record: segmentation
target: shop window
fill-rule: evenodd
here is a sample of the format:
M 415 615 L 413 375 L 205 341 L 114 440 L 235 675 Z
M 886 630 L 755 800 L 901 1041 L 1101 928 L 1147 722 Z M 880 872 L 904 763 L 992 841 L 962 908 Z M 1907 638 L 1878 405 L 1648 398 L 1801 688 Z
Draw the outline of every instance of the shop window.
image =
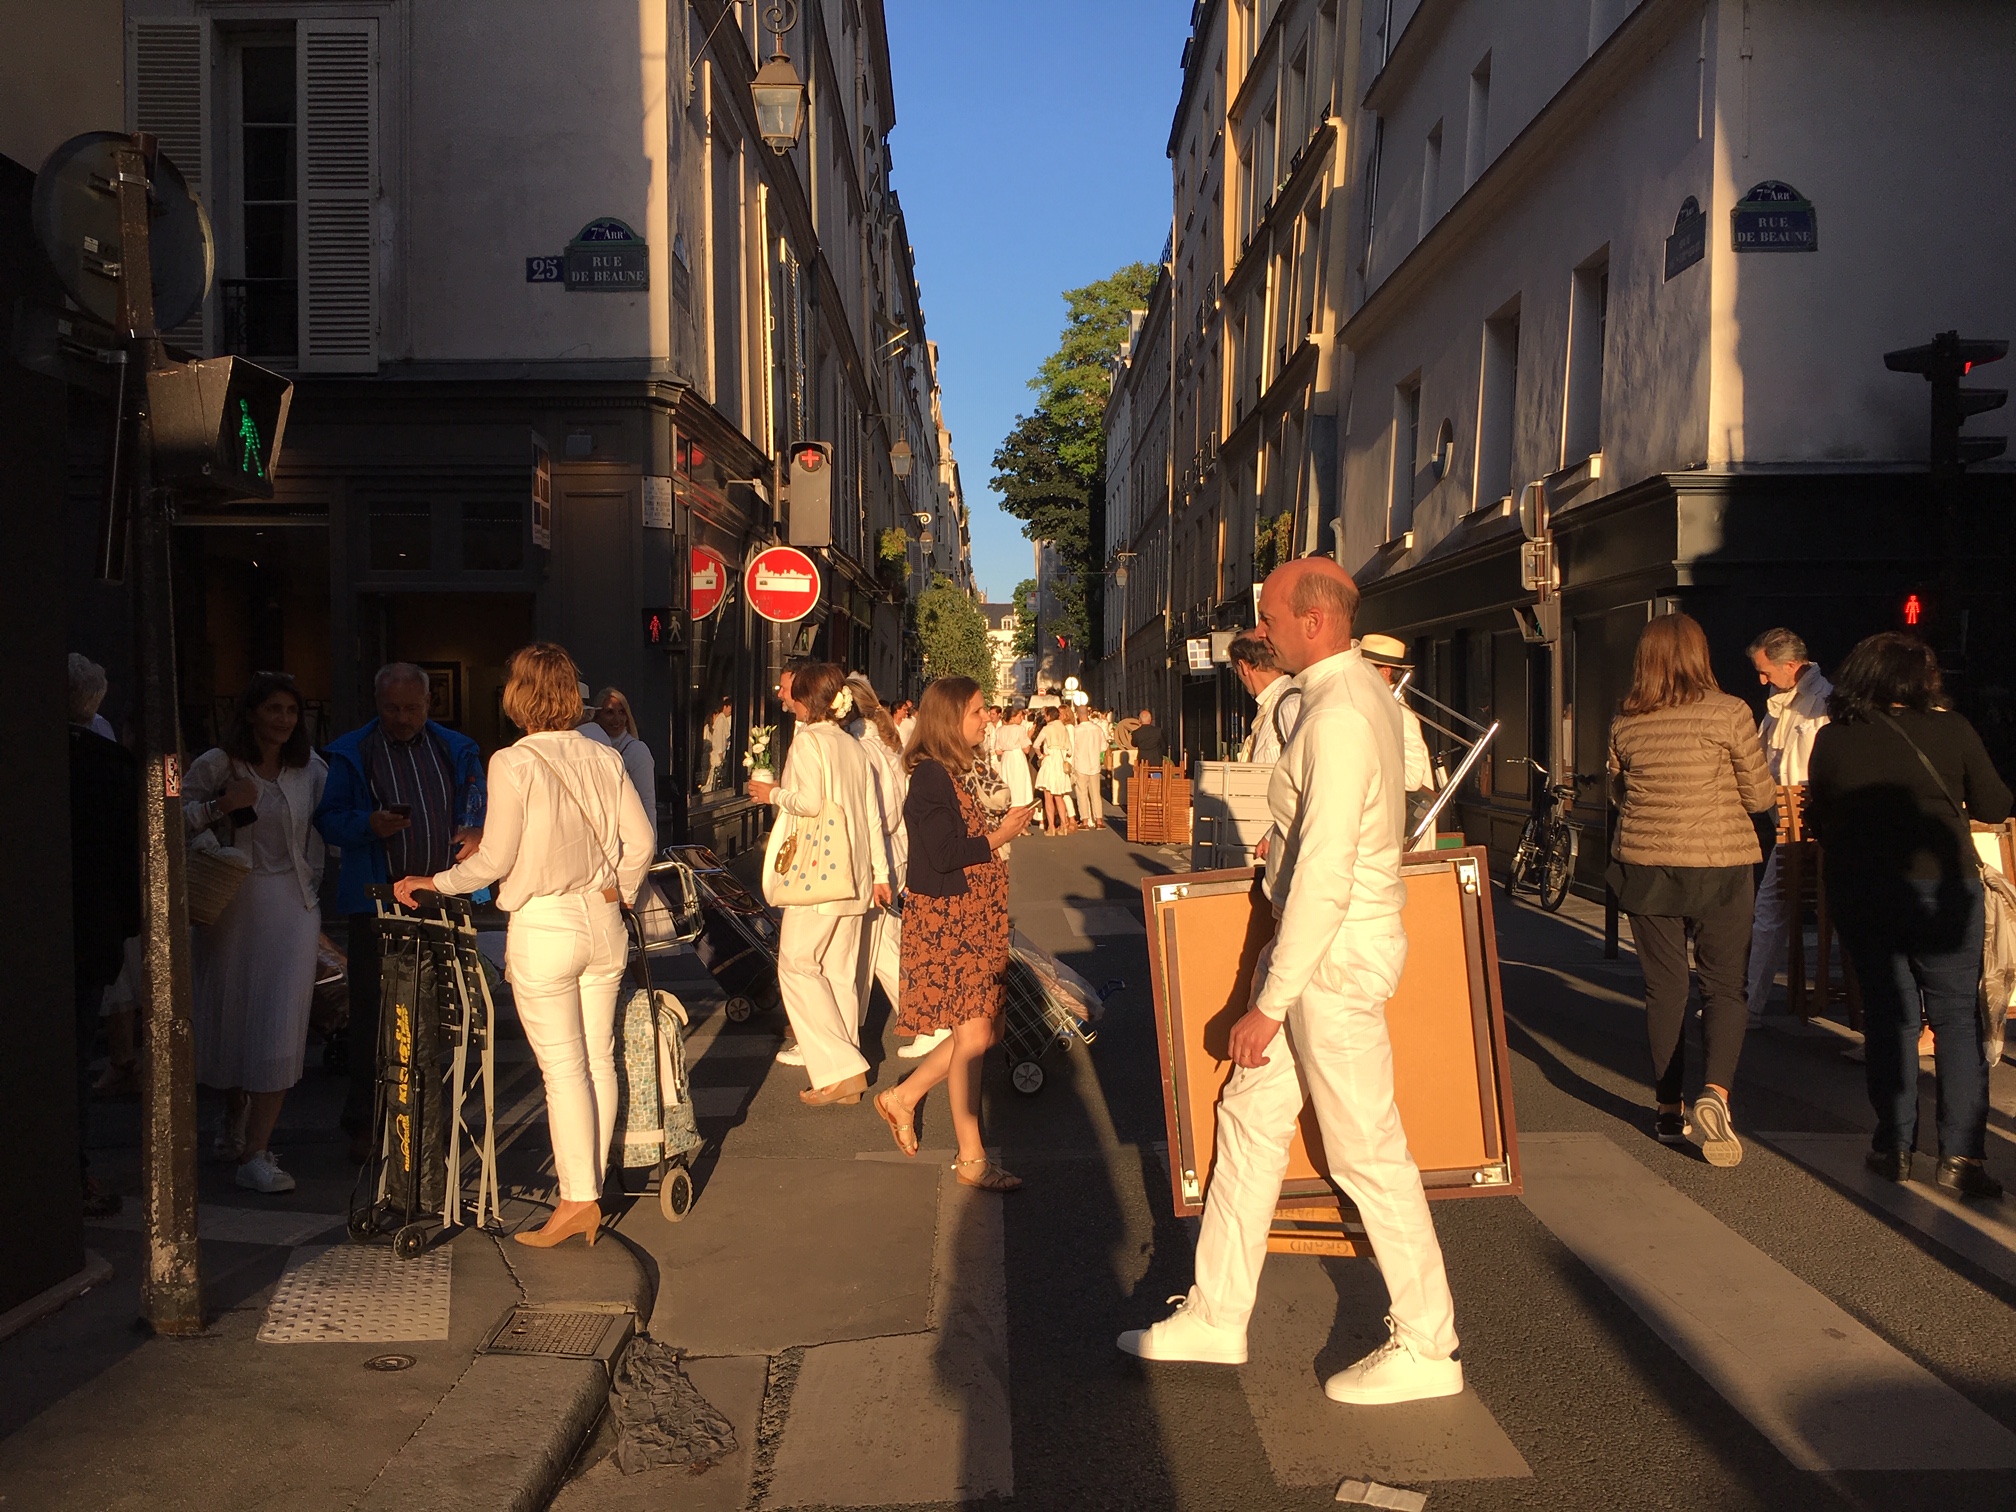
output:
M 405 499 L 374 500 L 369 511 L 369 559 L 372 572 L 428 571 L 433 567 L 433 522 L 431 505 L 424 501 Z
M 1529 754 L 1529 712 L 1533 694 L 1529 676 L 1530 652 L 1520 632 L 1510 631 L 1491 635 L 1492 717 L 1500 722 L 1500 730 L 1491 747 L 1492 789 L 1498 797 L 1523 799 L 1529 796 L 1529 770 L 1522 760 Z
M 526 527 L 524 500 L 515 496 L 464 499 L 461 504 L 462 568 L 469 571 L 517 571 L 524 567 Z

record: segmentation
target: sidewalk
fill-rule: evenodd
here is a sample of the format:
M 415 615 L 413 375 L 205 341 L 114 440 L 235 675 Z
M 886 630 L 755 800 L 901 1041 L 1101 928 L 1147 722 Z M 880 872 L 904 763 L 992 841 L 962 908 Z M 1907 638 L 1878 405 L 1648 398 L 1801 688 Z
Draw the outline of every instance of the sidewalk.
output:
M 299 1184 L 293 1193 L 269 1197 L 236 1188 L 231 1167 L 203 1166 L 200 1197 L 201 1266 L 209 1327 L 194 1339 L 152 1338 L 138 1321 L 144 1252 L 140 1218 L 137 1103 L 96 1103 L 92 1109 L 93 1170 L 127 1197 L 122 1214 L 87 1226 L 87 1245 L 111 1263 L 112 1279 L 0 1343 L 0 1502 L 9 1512 L 83 1509 L 341 1509 L 542 1508 L 605 1404 L 606 1367 L 590 1359 L 477 1353 L 490 1331 L 519 1303 L 613 1304 L 649 1316 L 650 1277 L 621 1242 L 537 1251 L 473 1230 L 413 1260 L 395 1259 L 389 1247 L 352 1245 L 343 1230 L 353 1173 L 337 1123 L 344 1081 L 321 1070 L 312 1046 L 307 1071 L 284 1110 L 274 1149 Z M 551 1182 L 536 1070 L 505 1009 L 498 1044 L 500 1137 L 507 1228 L 539 1224 Z M 204 1148 L 216 1103 L 204 1098 Z

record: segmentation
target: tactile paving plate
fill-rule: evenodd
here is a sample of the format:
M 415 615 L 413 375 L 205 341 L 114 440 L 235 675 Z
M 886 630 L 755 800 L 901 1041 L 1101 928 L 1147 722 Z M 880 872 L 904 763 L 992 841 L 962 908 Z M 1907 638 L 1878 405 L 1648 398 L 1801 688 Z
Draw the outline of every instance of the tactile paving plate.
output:
M 276 1289 L 257 1339 L 270 1343 L 370 1343 L 448 1339 L 452 1253 L 446 1246 L 410 1259 L 399 1259 L 388 1246 L 345 1244 L 297 1247 Z

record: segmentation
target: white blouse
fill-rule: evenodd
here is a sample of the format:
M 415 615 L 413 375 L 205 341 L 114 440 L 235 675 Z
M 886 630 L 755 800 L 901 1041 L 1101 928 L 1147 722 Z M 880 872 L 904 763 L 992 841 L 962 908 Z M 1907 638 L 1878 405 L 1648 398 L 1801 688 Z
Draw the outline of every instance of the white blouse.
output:
M 596 892 L 615 886 L 624 902 L 633 902 L 652 859 L 656 830 L 617 752 L 574 731 L 533 733 L 490 758 L 487 813 L 478 854 L 433 877 L 434 887 L 448 894 L 468 894 L 497 882 L 499 907 L 512 912 L 533 898 Z

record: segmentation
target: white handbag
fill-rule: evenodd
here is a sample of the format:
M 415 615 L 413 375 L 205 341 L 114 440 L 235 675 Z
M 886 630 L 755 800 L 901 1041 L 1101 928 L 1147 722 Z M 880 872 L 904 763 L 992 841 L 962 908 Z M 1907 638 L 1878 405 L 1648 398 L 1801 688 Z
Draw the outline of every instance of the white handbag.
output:
M 828 790 L 819 813 L 809 818 L 785 813 L 773 828 L 766 845 L 762 884 L 765 901 L 777 907 L 807 906 L 852 900 L 856 895 L 851 843 L 841 807 Z M 823 776 L 830 783 L 830 772 Z

